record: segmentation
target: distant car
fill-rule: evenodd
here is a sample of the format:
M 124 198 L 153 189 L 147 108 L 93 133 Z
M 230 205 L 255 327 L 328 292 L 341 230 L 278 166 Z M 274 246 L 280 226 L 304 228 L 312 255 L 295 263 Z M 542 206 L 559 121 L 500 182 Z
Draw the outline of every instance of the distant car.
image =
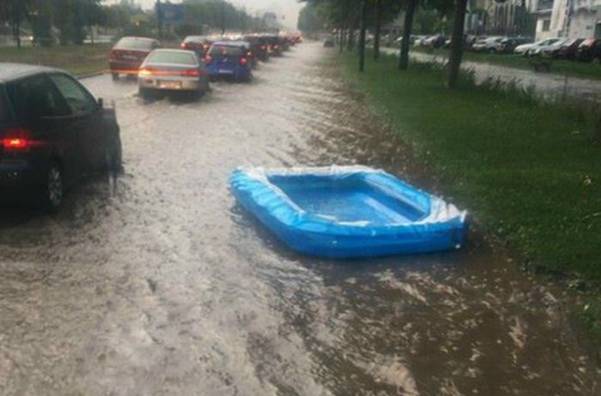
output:
M 561 39 L 545 45 L 542 45 L 534 49 L 531 49 L 529 55 L 534 55 L 532 56 L 539 55 L 549 57 L 555 57 L 558 52 L 563 44 L 569 40 L 566 39 Z
M 572 60 L 576 58 L 577 52 L 579 45 L 585 40 L 581 38 L 572 39 L 567 41 L 562 44 L 560 48 L 557 52 L 556 57 L 560 59 L 565 59 Z
M 195 51 L 199 57 L 203 58 L 213 42 L 207 37 L 205 36 L 187 36 L 180 45 L 181 49 Z
M 520 45 L 529 43 L 531 40 L 527 38 L 523 37 L 507 37 L 498 42 L 496 48 L 496 52 L 502 54 L 509 54 L 513 53 L 516 47 Z
M 335 41 L 333 37 L 331 35 L 324 40 L 323 45 L 324 47 L 329 48 L 335 47 Z
M 496 36 L 497 37 L 487 37 L 489 38 L 479 40 L 472 45 L 472 50 L 476 52 L 483 52 L 496 53 L 498 44 L 501 43 L 504 37 L 500 37 Z
M 585 40 L 579 45 L 577 50 L 576 57 L 579 61 L 589 62 L 594 60 L 601 61 L 601 39 L 591 38 Z
M 255 35 L 248 35 L 243 37 L 243 41 L 247 42 L 250 46 L 250 50 L 251 50 L 255 60 L 266 61 L 269 59 L 268 46 L 267 40 L 263 37 Z
M 153 50 L 160 47 L 160 43 L 155 39 L 140 37 L 122 37 L 113 47 L 109 56 L 109 66 L 113 79 L 118 79 L 120 74 L 133 75 L 137 75 L 140 67 L 147 55 Z
M 251 65 L 247 55 L 247 43 L 234 41 L 220 41 L 214 43 L 209 50 L 204 60 L 207 67 L 208 72 L 211 79 L 226 78 L 230 78 L 236 81 L 250 81 L 252 77 Z
M 446 40 L 444 36 L 442 35 L 432 35 L 434 36 L 430 36 L 423 40 L 421 45 L 426 47 L 435 48 L 439 48 L 443 46 Z
M 0 63 L 0 188 L 3 197 L 31 197 L 50 211 L 57 211 L 62 204 L 65 191 L 82 177 L 96 171 L 111 169 L 117 172 L 121 167 L 121 142 L 114 110 L 104 108 L 101 100 L 96 100 L 93 95 L 74 78 L 64 71 L 45 67 L 19 64 Z
M 185 91 L 200 95 L 204 94 L 210 89 L 209 82 L 209 75 L 204 64 L 198 57 L 196 52 L 188 50 L 166 49 L 158 49 L 151 52 L 144 61 L 138 73 L 138 81 L 139 93 L 141 97 L 148 97 L 153 93 L 159 91 L 169 92 L 180 91 Z
M 283 48 L 280 43 L 279 38 L 277 35 L 266 35 L 262 36 L 264 37 L 268 44 L 268 51 L 271 57 L 272 56 L 281 56 L 283 53 Z
M 547 39 L 540 40 L 536 42 L 519 45 L 514 49 L 514 53 L 522 55 L 527 56 L 536 52 L 540 47 L 552 44 L 562 39 L 559 38 L 549 38 Z

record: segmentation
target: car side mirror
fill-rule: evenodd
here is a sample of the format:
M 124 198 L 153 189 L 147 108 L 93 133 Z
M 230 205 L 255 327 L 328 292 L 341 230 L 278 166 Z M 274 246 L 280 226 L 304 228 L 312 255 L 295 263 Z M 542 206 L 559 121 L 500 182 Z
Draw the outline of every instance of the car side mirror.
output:
M 101 109 L 104 108 L 104 103 L 103 98 L 98 98 L 97 102 L 100 109 L 101 107 Z

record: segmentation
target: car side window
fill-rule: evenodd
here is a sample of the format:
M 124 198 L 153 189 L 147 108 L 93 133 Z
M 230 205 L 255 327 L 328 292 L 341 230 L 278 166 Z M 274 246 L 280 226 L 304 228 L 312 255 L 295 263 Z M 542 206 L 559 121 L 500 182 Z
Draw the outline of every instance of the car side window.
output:
M 18 119 L 26 121 L 30 121 L 37 120 L 43 117 L 50 117 L 65 116 L 71 114 L 67 105 L 64 100 L 50 81 L 45 75 L 38 75 L 20 80 L 7 86 L 7 91 L 13 105 L 15 113 Z
M 69 76 L 62 74 L 51 74 L 50 78 L 62 96 L 63 96 L 71 110 L 75 115 L 88 114 L 94 112 L 98 107 L 96 101 L 90 93 L 77 82 Z

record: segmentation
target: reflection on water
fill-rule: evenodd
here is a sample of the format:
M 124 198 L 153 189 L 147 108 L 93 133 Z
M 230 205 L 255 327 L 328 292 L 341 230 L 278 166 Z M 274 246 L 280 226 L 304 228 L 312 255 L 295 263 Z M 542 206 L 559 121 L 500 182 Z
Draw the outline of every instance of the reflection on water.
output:
M 433 181 L 411 159 L 411 151 L 368 113 L 359 95 L 348 93 L 332 69 L 321 62 L 325 51 L 319 45 L 305 44 L 285 57 L 261 66 L 253 85 L 215 84 L 212 93 L 197 103 L 162 99 L 146 103 L 137 97 L 135 83 L 112 84 L 108 75 L 84 81 L 96 94 L 116 102 L 124 147 L 125 172 L 111 188 L 103 178 L 90 181 L 71 193 L 64 211 L 55 217 L 38 214 L 1 218 L 0 229 L 0 394 L 75 394 L 98 395 L 170 394 L 245 395 L 393 394 L 414 395 L 598 394 L 601 373 L 572 332 L 565 310 L 573 298 L 518 271 L 503 252 L 476 244 L 454 253 L 354 261 L 330 261 L 300 256 L 287 249 L 236 204 L 227 187 L 229 172 L 239 165 L 300 166 L 360 163 L 382 168 L 430 189 Z

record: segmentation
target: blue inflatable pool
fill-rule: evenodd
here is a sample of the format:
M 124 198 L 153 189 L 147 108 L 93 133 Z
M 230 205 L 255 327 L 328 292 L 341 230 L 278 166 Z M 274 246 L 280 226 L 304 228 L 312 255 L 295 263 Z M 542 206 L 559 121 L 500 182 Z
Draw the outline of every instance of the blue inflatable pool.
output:
M 292 249 L 310 255 L 337 258 L 363 257 L 418 253 L 457 249 L 463 244 L 467 227 L 465 211 L 460 211 L 453 205 L 417 189 L 382 171 L 364 167 L 340 167 L 270 170 L 259 168 L 239 168 L 232 173 L 230 181 L 232 191 L 242 206 L 254 215 Z

